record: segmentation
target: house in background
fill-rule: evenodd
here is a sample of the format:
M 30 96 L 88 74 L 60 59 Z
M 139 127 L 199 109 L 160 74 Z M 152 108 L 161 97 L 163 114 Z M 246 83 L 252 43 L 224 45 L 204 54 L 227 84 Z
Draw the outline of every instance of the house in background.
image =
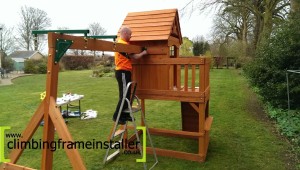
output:
M 44 57 L 40 52 L 36 51 L 16 51 L 14 52 L 7 57 L 11 58 L 14 62 L 14 70 L 17 71 L 23 71 L 24 69 L 24 64 L 25 60 L 29 59 L 33 59 L 38 60 L 43 58 Z

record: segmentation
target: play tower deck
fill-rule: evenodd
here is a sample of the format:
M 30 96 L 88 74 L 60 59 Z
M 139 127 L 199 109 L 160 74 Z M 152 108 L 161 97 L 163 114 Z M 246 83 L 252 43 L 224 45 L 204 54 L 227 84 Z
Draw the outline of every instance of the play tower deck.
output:
M 97 39 L 97 36 L 87 36 L 90 30 L 48 30 L 34 31 L 34 35 L 41 34 L 48 34 L 48 58 L 46 80 L 46 96 L 40 104 L 19 139 L 20 142 L 30 141 L 39 126 L 40 122 L 44 119 L 43 136 L 43 141 L 54 141 L 54 135 L 56 132 L 63 141 L 74 141 L 61 115 L 59 108 L 56 103 L 58 85 L 59 61 L 68 49 L 72 49 L 134 53 L 139 53 L 145 45 L 148 49 L 149 55 L 139 60 L 133 61 L 133 80 L 139 84 L 136 93 L 141 100 L 142 108 L 146 116 L 145 100 L 151 99 L 156 100 L 171 100 L 181 102 L 182 126 L 182 130 L 173 130 L 157 128 L 150 128 L 150 133 L 160 135 L 197 139 L 198 145 L 198 149 L 197 153 L 189 153 L 171 150 L 156 148 L 157 155 L 161 155 L 202 162 L 205 161 L 209 140 L 209 133 L 213 118 L 209 114 L 209 100 L 210 96 L 209 75 L 209 67 L 210 59 L 203 57 L 189 57 L 187 58 L 179 57 L 179 47 L 182 42 L 178 13 L 176 9 L 170 10 L 165 10 L 129 13 L 125 19 L 123 24 L 132 28 L 133 33 L 130 45 L 116 43 Z M 16 164 L 23 152 L 24 148 L 12 149 L 9 156 L 10 162 L 0 164 L 0 169 L 9 169 L 20 170 L 31 169 Z M 65 147 L 66 154 L 74 170 L 75 169 L 82 170 L 86 169 L 85 165 L 77 149 L 68 149 Z M 53 165 L 53 153 L 50 148 L 43 148 L 42 151 L 41 169 L 52 169 Z M 84 36 L 79 36 L 67 35 L 72 33 L 79 34 L 84 34 Z M 152 150 L 147 148 L 147 154 Z
M 209 102 L 210 94 L 209 77 L 210 59 L 203 57 L 179 57 L 179 50 L 182 40 L 178 13 L 177 9 L 171 9 L 167 10 L 163 10 L 143 12 L 137 12 L 129 13 L 121 26 L 129 26 L 132 30 L 131 44 L 142 46 L 146 46 L 150 51 L 156 51 L 141 59 L 133 61 L 133 80 L 138 83 L 136 94 L 141 100 L 144 113 L 148 114 L 145 105 L 145 99 L 157 100 L 178 101 L 181 103 L 182 126 L 182 131 L 157 128 L 150 128 L 150 133 L 159 135 L 189 138 L 193 138 L 198 141 L 199 149 L 197 154 L 181 152 L 172 150 L 161 149 L 156 148 L 158 155 L 168 156 L 202 162 L 205 160 L 209 139 L 209 133 L 213 118 L 209 114 Z

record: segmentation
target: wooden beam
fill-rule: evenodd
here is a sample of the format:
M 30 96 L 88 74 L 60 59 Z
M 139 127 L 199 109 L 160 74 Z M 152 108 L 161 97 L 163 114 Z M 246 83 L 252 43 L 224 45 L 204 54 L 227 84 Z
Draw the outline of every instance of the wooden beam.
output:
M 199 109 L 197 105 L 194 103 L 189 103 L 197 113 L 199 113 Z
M 175 158 L 188 160 L 192 161 L 203 162 L 205 161 L 205 155 L 202 155 L 190 153 L 177 151 L 164 149 L 159 148 L 155 148 L 156 154 L 162 156 L 172 157 Z M 152 148 L 151 147 L 147 147 L 146 150 L 147 154 L 153 154 Z
M 199 65 L 200 69 L 199 67 L 199 83 L 200 91 L 203 92 L 204 92 L 205 88 L 206 88 L 205 85 L 205 79 L 206 81 L 205 76 L 205 65 Z
M 184 91 L 187 91 L 188 89 L 188 66 L 186 63 L 184 66 Z
M 182 65 L 178 64 L 176 66 L 176 85 L 177 91 L 180 91 L 181 89 L 181 66 Z
M 205 60 L 204 59 L 199 57 L 187 58 L 182 57 L 178 58 L 164 58 L 154 59 L 150 57 L 144 57 L 143 60 L 134 60 L 136 61 L 132 63 L 133 65 L 136 64 L 142 64 L 146 65 L 159 64 L 172 65 L 176 65 L 180 66 L 180 64 L 185 65 L 203 65 L 205 64 Z M 182 68 L 180 67 L 179 67 L 180 69 Z
M 173 46 L 174 45 L 178 47 L 180 46 L 180 42 L 178 38 L 171 36 L 169 36 L 168 43 L 169 46 Z
M 213 120 L 213 117 L 212 116 L 208 116 L 205 121 L 205 125 L 204 130 L 206 131 L 210 131 Z
M 32 137 L 35 132 L 39 126 L 40 123 L 43 117 L 44 109 L 44 100 L 39 106 L 38 108 L 33 115 L 27 126 L 24 131 L 23 130 L 22 137 L 18 140 L 21 142 L 25 141 L 29 141 Z M 11 152 L 9 157 L 11 161 L 11 163 L 16 163 L 21 155 L 24 149 L 20 148 L 21 149 L 15 149 Z
M 192 76 L 191 85 L 192 91 L 195 91 L 195 81 L 196 83 L 195 76 L 196 74 L 195 73 L 196 67 L 195 69 L 196 65 L 193 64 L 192 67 Z
M 153 95 L 162 96 L 179 97 L 187 97 L 194 98 L 192 97 L 198 98 L 205 97 L 205 93 L 197 92 L 198 91 L 193 92 L 188 90 L 189 91 L 183 91 L 167 90 L 146 90 L 140 89 L 136 91 L 136 95 L 137 93 L 139 97 L 140 94 L 145 95 Z
M 80 170 L 84 170 L 86 169 L 84 164 L 77 149 L 75 148 L 69 149 L 67 148 L 68 142 L 73 142 L 72 136 L 71 135 L 63 119 L 59 110 L 56 106 L 56 103 L 54 98 L 51 98 L 50 101 L 50 112 L 49 114 L 53 123 L 54 123 L 54 127 L 55 127 L 59 137 L 63 140 L 61 141 L 66 141 L 64 148 L 69 159 L 73 168 L 73 169 Z
M 104 51 L 119 52 L 136 53 L 140 53 L 142 50 L 141 46 L 123 44 L 102 40 L 91 38 L 82 37 L 76 36 L 66 35 L 62 34 L 48 33 L 48 37 L 52 37 L 52 39 L 52 41 L 49 41 L 49 48 L 55 48 L 56 42 L 57 41 L 53 41 L 53 40 L 60 39 L 67 40 L 71 40 L 74 42 L 73 43 L 70 47 L 70 49 L 92 50 L 95 51 Z
M 143 94 L 138 94 L 139 98 L 142 99 L 160 100 L 168 100 L 173 101 L 190 102 L 194 102 L 203 103 L 205 102 L 205 98 L 204 97 L 198 98 L 200 97 L 186 97 L 180 96 L 182 97 L 176 96 L 178 97 L 172 96 L 159 95 Z
M 0 170 L 36 170 L 28 167 L 27 167 L 19 165 L 18 165 L 11 163 L 4 163 L 0 166 Z
M 51 97 L 56 99 L 57 95 L 58 74 L 59 70 L 59 64 L 55 64 L 54 62 L 55 54 L 55 47 L 53 48 L 50 47 L 53 42 L 57 42 L 56 41 L 55 37 L 48 37 L 49 54 L 48 57 L 46 81 L 46 95 L 45 99 L 44 118 L 43 137 L 43 141 L 53 141 L 54 139 L 54 127 L 53 123 L 50 118 L 49 114 L 50 100 Z M 41 169 L 52 169 L 53 159 L 53 151 L 51 151 L 51 148 L 44 148 L 42 151 Z
M 150 134 L 157 135 L 173 137 L 191 138 L 195 138 L 196 139 L 200 137 L 203 137 L 204 135 L 204 133 L 194 132 L 183 131 L 175 130 L 162 129 L 156 128 L 149 128 L 149 130 Z

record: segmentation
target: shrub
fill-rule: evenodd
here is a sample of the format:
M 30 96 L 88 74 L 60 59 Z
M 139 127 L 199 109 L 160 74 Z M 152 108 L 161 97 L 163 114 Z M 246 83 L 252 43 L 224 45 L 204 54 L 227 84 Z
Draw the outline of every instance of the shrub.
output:
M 61 60 L 62 65 L 63 63 L 63 68 L 67 70 L 77 70 L 90 69 L 94 63 L 94 56 L 63 56 Z
M 37 60 L 35 59 L 31 59 L 25 60 L 24 65 L 24 73 L 31 74 L 45 74 L 47 71 L 47 59 L 45 58 Z
M 298 19 L 293 20 L 285 24 L 279 29 L 275 32 L 274 36 L 270 38 L 268 42 L 264 44 L 258 49 L 256 58 L 246 66 L 245 71 L 252 85 L 258 87 L 259 93 L 262 97 L 264 101 L 268 101 L 272 106 L 283 108 L 287 108 L 287 100 L 286 77 L 286 70 L 300 70 L 300 20 L 298 16 Z M 296 108 L 300 108 L 300 90 L 299 86 L 300 82 L 300 74 L 291 74 L 289 78 L 290 97 L 291 107 Z
M 8 71 L 6 72 L 9 72 L 13 70 L 14 70 L 14 63 L 12 59 L 7 57 L 6 56 L 2 62 L 2 67 L 6 70 Z
M 93 69 L 92 77 L 113 77 L 114 75 L 114 69 L 113 67 L 109 67 L 101 65 L 98 65 L 94 68 Z

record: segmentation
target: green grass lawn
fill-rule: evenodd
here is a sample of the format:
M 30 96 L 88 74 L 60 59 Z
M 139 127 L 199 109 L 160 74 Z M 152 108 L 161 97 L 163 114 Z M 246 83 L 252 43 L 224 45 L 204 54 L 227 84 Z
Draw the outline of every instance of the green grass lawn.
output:
M 271 125 L 259 119 L 259 111 L 256 111 L 258 106 L 252 101 L 256 98 L 248 88 L 246 80 L 241 76 L 237 70 L 223 70 L 211 70 L 211 90 L 210 113 L 214 118 L 211 130 L 210 141 L 206 162 L 201 163 L 165 157 L 159 157 L 159 163 L 155 169 L 266 169 L 274 170 L 275 169 L 285 169 L 294 168 L 287 165 L 286 154 L 289 149 L 289 145 L 275 134 Z M 84 95 L 82 102 L 82 110 L 92 109 L 98 111 L 97 119 L 81 120 L 77 118 L 69 118 L 68 127 L 74 140 L 79 141 L 92 141 L 93 139 L 103 141 L 107 140 L 108 135 L 113 124 L 112 117 L 118 97 L 117 84 L 115 78 L 90 78 L 92 71 L 69 71 L 60 73 L 59 77 L 58 96 L 62 96 L 62 93 L 70 92 Z M 40 103 L 40 93 L 45 91 L 45 75 L 35 75 L 15 79 L 12 86 L 0 86 L 0 126 L 11 126 L 11 130 L 5 132 L 18 133 L 22 132 Z M 180 103 L 169 101 L 150 101 L 146 100 L 146 113 L 149 127 L 160 127 L 172 129 L 181 129 L 180 110 Z M 135 159 L 140 158 L 136 155 L 121 155 L 114 161 L 104 166 L 102 162 L 106 151 L 101 149 L 95 150 L 81 149 L 79 152 L 88 169 L 142 169 L 142 163 L 135 163 Z M 155 145 L 164 148 L 173 149 L 190 152 L 196 152 L 198 148 L 196 141 L 187 139 L 167 138 L 163 137 L 153 136 Z M 17 164 L 39 169 L 41 158 L 41 150 L 36 150 L 28 149 L 24 151 Z M 69 161 L 63 149 L 54 152 L 54 158 L 53 169 L 71 169 Z M 42 126 L 37 131 L 33 138 L 37 140 L 42 139 Z M 154 160 L 152 155 L 147 155 L 147 161 L 151 164 Z M 7 158 L 10 150 L 6 148 L 5 151 Z M 5 139 L 6 142 L 10 139 Z

